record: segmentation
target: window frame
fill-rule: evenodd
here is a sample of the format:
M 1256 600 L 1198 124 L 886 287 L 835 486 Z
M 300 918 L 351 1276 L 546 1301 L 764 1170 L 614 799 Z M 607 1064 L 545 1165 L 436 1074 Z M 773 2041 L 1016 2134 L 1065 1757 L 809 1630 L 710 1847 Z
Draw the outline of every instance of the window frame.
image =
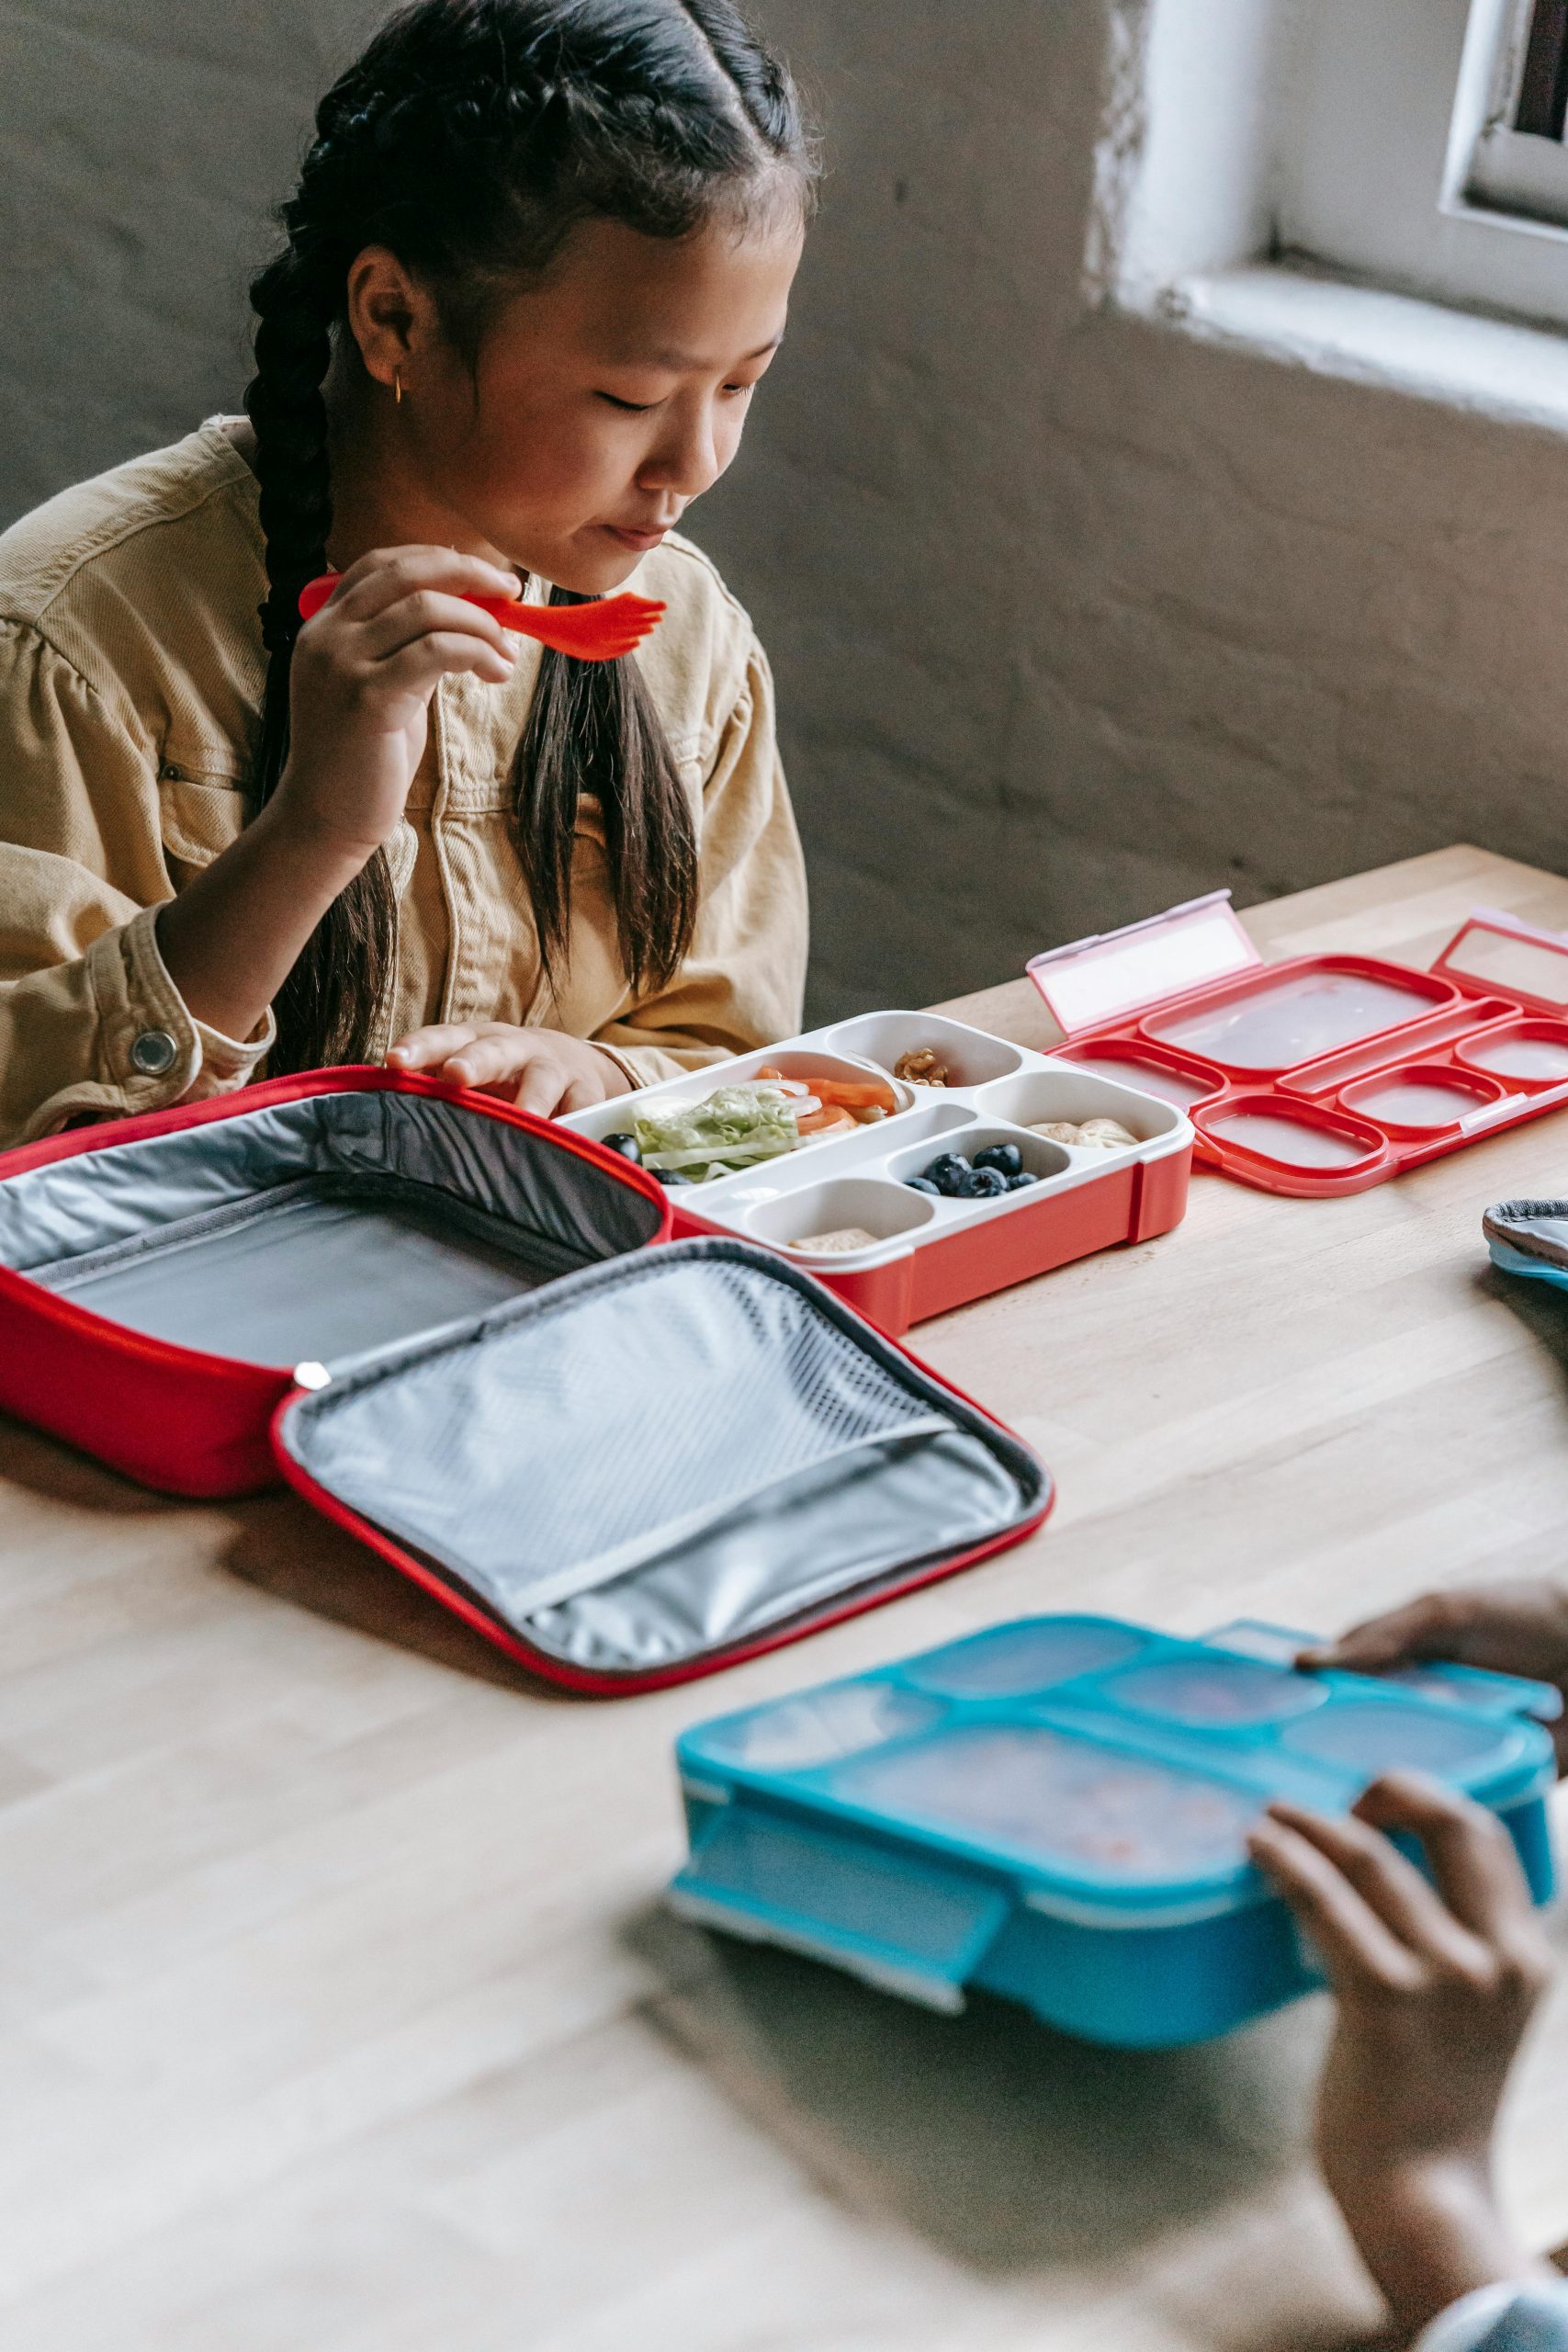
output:
M 1277 242 L 1281 252 L 1358 279 L 1455 306 L 1565 328 L 1568 315 L 1568 147 L 1511 128 L 1532 16 L 1529 0 L 1281 0 L 1286 11 L 1274 105 Z
M 1514 15 L 1499 40 L 1488 117 L 1475 138 L 1466 179 L 1466 195 L 1473 203 L 1563 226 L 1568 225 L 1568 148 L 1563 145 L 1563 123 L 1568 112 L 1568 0 L 1516 0 Z M 1518 119 L 1526 112 L 1537 119 L 1529 128 Z

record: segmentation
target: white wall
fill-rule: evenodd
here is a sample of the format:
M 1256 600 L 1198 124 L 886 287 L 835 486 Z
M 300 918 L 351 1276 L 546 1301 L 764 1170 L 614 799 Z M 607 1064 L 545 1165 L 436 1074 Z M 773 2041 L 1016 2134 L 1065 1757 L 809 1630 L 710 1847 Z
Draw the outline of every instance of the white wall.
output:
M 743 459 L 697 526 L 761 622 L 780 677 L 786 752 L 813 866 L 820 1006 L 919 1001 L 1016 971 L 1030 950 L 1228 881 L 1245 901 L 1463 837 L 1555 866 L 1568 854 L 1568 664 L 1562 658 L 1568 446 L 1559 437 L 1201 344 L 1084 300 L 1083 267 L 1111 17 L 1125 48 L 1140 38 L 1143 0 L 758 0 L 759 12 L 821 96 L 834 165 L 787 347 L 758 407 Z M 0 232 L 0 514 L 235 398 L 240 285 L 326 62 L 356 11 L 347 0 L 0 0 L 0 96 L 8 163 Z

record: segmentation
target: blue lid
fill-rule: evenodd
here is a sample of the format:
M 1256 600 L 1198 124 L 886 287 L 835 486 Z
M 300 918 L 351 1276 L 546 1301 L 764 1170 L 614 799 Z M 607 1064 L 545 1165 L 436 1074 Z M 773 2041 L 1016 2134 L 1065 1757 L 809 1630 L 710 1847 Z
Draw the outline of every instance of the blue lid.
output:
M 1181 1642 L 1115 1619 L 1080 1615 L 1019 1620 L 876 1670 L 693 1727 L 677 1743 L 681 1770 L 695 1795 L 730 1799 L 774 1829 L 788 1820 L 884 1853 L 894 1849 L 1064 1916 L 1139 1926 L 1264 1900 L 1265 1888 L 1246 1857 L 1247 1828 L 1273 1797 L 1285 1795 L 1330 1812 L 1346 1810 L 1371 1778 L 1398 1763 L 1425 1770 L 1501 1809 L 1525 1801 L 1555 1776 L 1552 1745 L 1507 1678 L 1483 1678 L 1512 1691 L 1506 1709 L 1498 1691 L 1401 1687 L 1334 1671 L 1302 1673 L 1292 1660 L 1310 1637 L 1259 1626 L 1250 1645 L 1235 1627 L 1208 1642 Z M 708 1859 L 705 1848 L 681 1882 L 694 1902 Z M 794 1865 L 780 1917 L 805 1900 Z
M 1393 1668 L 1372 1678 L 1380 1687 L 1397 1687 L 1455 1702 L 1492 1715 L 1519 1714 L 1548 1724 L 1561 1719 L 1564 1706 L 1562 1693 L 1552 1684 L 1448 1661 L 1435 1660 Z M 1323 1648 L 1323 1636 L 1252 1619 L 1237 1619 L 1203 1635 L 1204 1642 L 1244 1655 L 1290 1666 L 1304 1651 Z

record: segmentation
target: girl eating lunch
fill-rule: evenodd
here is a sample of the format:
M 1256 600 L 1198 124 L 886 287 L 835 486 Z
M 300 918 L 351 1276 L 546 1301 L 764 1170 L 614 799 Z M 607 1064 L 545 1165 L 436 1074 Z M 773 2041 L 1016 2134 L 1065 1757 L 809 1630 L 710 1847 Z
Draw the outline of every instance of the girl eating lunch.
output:
M 542 1114 L 575 1109 L 797 1028 L 807 940 L 801 856 L 775 748 L 770 672 L 746 616 L 705 559 L 671 529 L 735 457 L 750 396 L 779 345 L 813 192 L 813 160 L 790 81 L 727 0 L 418 0 L 391 19 L 321 101 L 279 255 L 254 280 L 255 368 L 244 409 L 53 500 L 0 538 L 0 1145 L 235 1089 L 255 1076 L 374 1058 L 491 1090 Z M 502 628 L 471 596 L 573 603 L 627 584 L 668 608 L 638 654 L 596 664 L 547 650 Z M 300 622 L 300 591 L 329 570 L 342 581 L 316 617 Z

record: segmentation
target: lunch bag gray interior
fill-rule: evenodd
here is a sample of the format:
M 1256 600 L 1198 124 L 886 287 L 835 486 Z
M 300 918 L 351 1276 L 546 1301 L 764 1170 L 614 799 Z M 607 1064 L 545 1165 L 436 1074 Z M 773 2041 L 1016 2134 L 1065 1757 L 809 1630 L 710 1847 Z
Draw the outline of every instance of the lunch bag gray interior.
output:
M 460 1330 L 393 1347 L 294 1400 L 280 1424 L 279 1443 L 310 1477 L 538 1650 L 594 1673 L 644 1673 L 701 1657 L 907 1578 L 919 1568 L 1003 1538 L 1040 1512 L 1050 1492 L 1045 1470 L 1022 1445 L 919 1368 L 798 1270 L 739 1240 L 680 1243 L 592 1267 L 528 1298 L 510 1300 Z
M 156 1339 L 258 1364 L 329 1363 L 468 1317 L 594 1261 L 642 1247 L 660 1228 L 660 1207 L 570 1148 L 438 1097 L 369 1089 L 315 1095 L 73 1156 L 0 1182 L 0 1262 L 109 1318 Z

